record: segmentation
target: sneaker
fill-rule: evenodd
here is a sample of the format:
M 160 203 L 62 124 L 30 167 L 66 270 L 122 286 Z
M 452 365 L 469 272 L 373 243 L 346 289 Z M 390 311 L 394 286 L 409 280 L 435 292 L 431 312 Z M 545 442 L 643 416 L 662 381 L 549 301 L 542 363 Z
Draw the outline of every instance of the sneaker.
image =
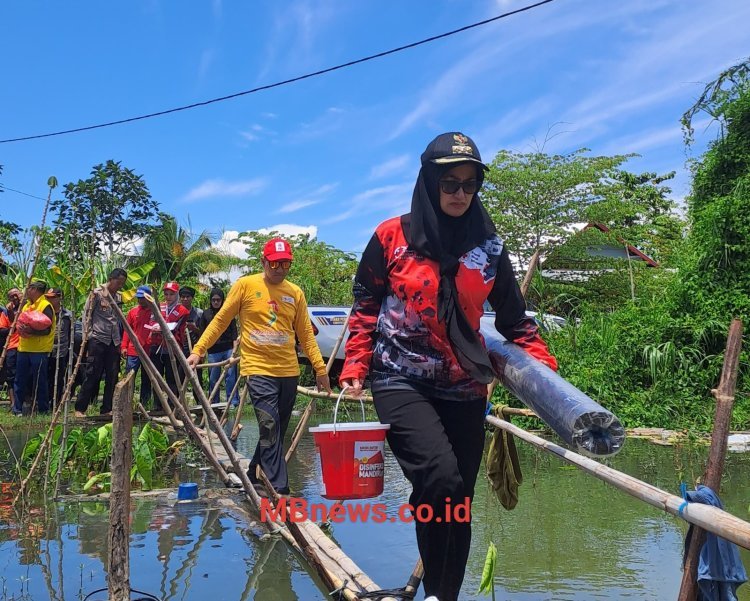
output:
M 437 597 L 433 596 L 432 596 L 425 598 L 425 600 L 423 601 L 439 601 Z

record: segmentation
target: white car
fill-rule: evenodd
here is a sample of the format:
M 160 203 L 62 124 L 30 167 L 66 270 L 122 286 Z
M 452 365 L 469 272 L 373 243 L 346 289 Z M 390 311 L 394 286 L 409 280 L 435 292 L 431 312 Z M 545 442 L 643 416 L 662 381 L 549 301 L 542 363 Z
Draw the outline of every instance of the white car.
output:
M 317 342 L 325 361 L 329 359 L 349 315 L 351 308 L 342 306 L 336 307 L 308 306 L 308 310 Z M 558 330 L 566 325 L 565 318 L 555 315 L 526 311 L 527 315 L 533 318 L 542 330 Z M 495 332 L 494 324 L 495 312 L 486 312 L 481 319 L 480 328 L 484 336 L 491 335 Z M 348 335 L 348 331 L 342 341 L 337 353 L 331 372 L 337 378 L 345 357 L 344 349 Z M 298 348 L 298 352 L 301 362 L 308 363 L 307 360 Z

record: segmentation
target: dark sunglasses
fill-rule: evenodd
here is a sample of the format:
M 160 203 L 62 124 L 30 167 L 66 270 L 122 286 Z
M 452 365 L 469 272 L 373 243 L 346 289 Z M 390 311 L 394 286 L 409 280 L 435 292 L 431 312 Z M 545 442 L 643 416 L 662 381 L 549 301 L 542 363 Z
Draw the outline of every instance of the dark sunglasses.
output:
M 270 261 L 269 259 L 268 264 L 271 269 L 277 269 L 280 267 L 284 269 L 289 269 L 292 264 L 292 260 Z
M 217 297 L 216 298 L 212 298 L 209 300 L 213 303 L 220 302 L 222 301 L 222 299 Z
M 443 193 L 451 195 L 456 193 L 461 187 L 465 194 L 470 196 L 475 194 L 478 188 L 478 184 L 477 180 L 468 180 L 464 181 L 450 180 L 440 180 L 439 183 Z

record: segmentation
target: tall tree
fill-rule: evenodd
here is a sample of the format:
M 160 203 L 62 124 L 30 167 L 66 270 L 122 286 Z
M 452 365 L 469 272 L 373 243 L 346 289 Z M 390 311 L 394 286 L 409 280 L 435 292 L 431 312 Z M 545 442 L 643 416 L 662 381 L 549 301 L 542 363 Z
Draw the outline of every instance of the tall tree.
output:
M 97 254 L 105 251 L 111 256 L 121 251 L 136 239 L 146 235 L 158 214 L 158 204 L 151 196 L 143 177 L 122 166 L 120 162 L 109 160 L 105 163 L 94 166 L 88 179 L 66 184 L 63 189 L 64 198 L 54 200 L 51 204 L 51 210 L 55 215 L 54 228 L 60 234 L 66 232 L 77 240 L 85 241 L 83 245 L 76 243 L 74 247 L 90 248 L 89 252 Z
M 676 203 L 671 197 L 671 188 L 663 183 L 674 178 L 674 172 L 659 175 L 650 172 L 638 174 L 618 169 L 610 178 L 599 183 L 595 188 L 595 194 L 601 198 L 587 207 L 584 212 L 585 221 L 605 224 L 610 230 L 608 237 L 610 243 L 615 244 L 624 241 L 634 246 L 660 263 L 669 266 L 681 244 L 685 228 L 685 222 L 675 213 Z
M 580 149 L 568 154 L 549 155 L 541 151 L 524 154 L 501 150 L 489 165 L 482 196 L 501 236 L 523 265 L 527 264 L 536 251 L 542 251 L 566 239 L 571 233 L 570 225 L 585 220 L 585 210 L 591 204 L 601 199 L 598 188 L 603 180 L 611 178 L 621 164 L 633 155 L 600 156 L 596 157 L 586 156 L 587 149 Z
M 228 269 L 234 262 L 233 258 L 213 246 L 213 238 L 207 230 L 194 234 L 191 230 L 189 221 L 186 229 L 179 225 L 173 216 L 163 212 L 159 214 L 160 224 L 150 229 L 145 237 L 142 252 L 138 262 L 154 262 L 155 266 L 149 274 L 150 281 L 160 284 L 167 281 L 195 281 L 200 276 Z
M 718 79 L 706 88 L 714 93 L 707 93 L 686 114 L 682 121 L 687 133 L 691 132 L 690 121 L 697 112 L 706 111 L 722 124 L 721 133 L 694 167 L 694 177 L 692 189 L 688 199 L 688 214 L 690 222 L 688 241 L 689 256 L 680 271 L 682 285 L 681 310 L 717 318 L 727 322 L 732 315 L 750 321 L 750 201 L 750 80 L 750 59 L 722 73 Z

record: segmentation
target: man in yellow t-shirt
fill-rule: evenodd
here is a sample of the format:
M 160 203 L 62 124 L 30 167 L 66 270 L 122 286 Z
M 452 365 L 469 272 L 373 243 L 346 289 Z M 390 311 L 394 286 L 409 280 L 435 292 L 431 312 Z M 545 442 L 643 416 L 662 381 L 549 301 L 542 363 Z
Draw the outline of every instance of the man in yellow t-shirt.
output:
M 40 330 L 36 330 L 19 323 L 17 327 L 20 336 L 16 364 L 16 372 L 14 386 L 14 404 L 12 408 L 12 414 L 20 416 L 23 412 L 23 406 L 27 391 L 31 387 L 33 403 L 37 405 L 38 413 L 46 413 L 50 411 L 47 379 L 49 354 L 53 348 L 56 320 L 55 314 L 51 305 L 44 295 L 47 289 L 47 284 L 42 281 L 32 281 L 27 288 L 27 300 L 20 312 L 37 311 L 42 313 L 50 319 L 51 325 L 47 328 Z
M 274 237 L 265 244 L 262 257 L 263 273 L 241 277 L 233 286 L 225 302 L 193 348 L 187 362 L 194 368 L 235 317 L 240 316 L 240 375 L 247 378 L 247 386 L 258 419 L 260 438 L 248 470 L 249 479 L 259 487 L 255 467 L 260 465 L 278 494 L 289 494 L 287 467 L 284 458 L 283 442 L 296 397 L 299 368 L 295 345 L 295 336 L 315 371 L 318 389 L 330 392 L 330 384 L 325 365 L 315 339 L 304 293 L 298 286 L 286 280 L 294 258 L 288 241 Z

